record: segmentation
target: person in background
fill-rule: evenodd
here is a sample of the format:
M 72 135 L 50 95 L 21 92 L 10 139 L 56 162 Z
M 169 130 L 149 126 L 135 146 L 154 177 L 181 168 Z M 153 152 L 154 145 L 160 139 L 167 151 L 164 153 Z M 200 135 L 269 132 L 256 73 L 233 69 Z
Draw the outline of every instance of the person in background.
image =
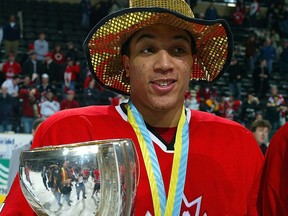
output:
M 42 62 L 38 61 L 37 61 L 36 57 L 36 53 L 33 51 L 29 53 L 29 58 L 23 63 L 23 67 L 22 67 L 24 75 L 29 75 L 31 80 L 34 84 L 39 84 L 40 82 L 41 76 L 43 73 L 43 71 L 44 67 Z
M 247 128 L 249 128 L 252 122 L 255 120 L 256 114 L 261 108 L 261 104 L 258 97 L 256 97 L 254 92 L 250 90 L 250 92 L 249 90 L 246 97 L 243 101 L 242 106 L 241 104 L 240 122 Z
M 79 60 L 79 52 L 75 47 L 73 42 L 68 42 L 67 45 L 67 49 L 65 55 L 66 59 L 66 63 L 70 58 L 73 62 L 75 62 Z
M 76 188 L 77 199 L 78 201 L 80 197 L 80 193 L 82 190 L 82 196 L 84 199 L 88 198 L 84 195 L 86 194 L 86 190 L 84 182 L 83 173 L 80 167 L 77 167 L 75 170 L 76 182 L 75 186 Z
M 16 98 L 18 97 L 19 93 L 18 94 L 19 89 L 20 77 L 19 75 L 14 75 L 12 79 L 8 79 L 2 83 L 2 87 L 8 88 L 7 89 L 7 93 L 13 97 Z
M 49 44 L 46 40 L 46 36 L 45 33 L 41 32 L 38 39 L 34 41 L 34 50 L 36 54 L 36 59 L 41 62 L 44 62 L 45 58 L 45 56 L 49 51 Z
M 15 104 L 15 100 L 9 93 L 8 95 L 7 87 L 6 87 L 2 85 L 0 95 L 0 133 L 6 132 L 13 131 L 13 126 L 14 112 L 13 112 Z
M 63 81 L 63 72 L 59 69 L 63 69 L 64 67 L 62 66 L 61 68 L 53 59 L 53 53 L 49 52 L 45 54 L 45 60 L 43 65 L 44 65 L 43 73 L 47 74 L 49 77 L 49 82 L 53 85 L 61 84 Z
M 207 6 L 205 13 L 205 17 L 203 17 L 207 20 L 213 20 L 218 19 L 218 13 L 217 9 L 214 5 L 213 2 L 211 2 L 208 7 Z
M 40 116 L 45 119 L 59 111 L 60 111 L 60 103 L 56 100 L 54 98 L 54 89 L 50 88 L 47 88 L 46 91 L 46 95 L 45 93 L 46 100 L 40 104 Z
M 256 120 L 251 124 L 250 129 L 254 136 L 263 154 L 264 155 L 265 155 L 267 148 L 269 139 L 268 134 L 269 136 L 269 132 L 271 129 L 271 124 L 266 120 Z
M 23 80 L 23 84 L 20 86 L 19 91 L 19 97 L 21 100 L 21 106 L 22 104 L 21 113 L 21 124 L 23 128 L 23 132 L 29 134 L 27 133 L 31 133 L 34 120 L 39 117 L 38 102 L 39 102 L 40 94 L 35 85 L 32 83 L 29 75 L 26 75 Z
M 72 59 L 68 59 L 67 62 L 67 64 L 64 70 L 64 78 L 63 76 L 64 83 L 62 84 L 63 86 L 63 92 L 66 94 L 68 90 L 72 90 L 74 91 L 78 80 L 78 76 L 80 73 L 81 68 L 80 67 L 80 62 L 77 61 L 74 65 L 74 63 Z M 64 97 L 65 99 L 65 96 Z
M 68 90 L 67 93 L 67 98 L 62 100 L 60 104 L 60 110 L 69 109 L 75 108 L 79 107 L 79 104 L 77 100 L 75 100 L 75 92 L 72 90 Z
M 288 195 L 288 189 L 287 185 L 288 179 L 287 167 L 288 163 L 288 123 L 287 123 L 279 129 L 277 131 L 270 140 L 269 146 L 266 153 L 265 158 L 264 166 L 263 168 L 260 186 L 258 203 L 259 215 L 264 216 L 279 215 L 288 215 Z
M 18 53 L 19 42 L 20 38 L 20 26 L 17 21 L 16 16 L 13 14 L 12 13 L 9 17 L 9 23 L 8 23 L 4 26 L 3 30 L 4 36 L 3 34 L 4 44 L 5 56 L 8 57 L 12 52 L 15 57 L 16 57 Z
M 83 95 L 82 93 L 83 102 L 83 106 L 95 105 L 100 104 L 100 93 L 99 89 L 95 87 L 95 82 L 97 82 L 93 79 L 91 79 L 89 83 L 88 87 L 84 88 Z
M 238 123 L 201 111 L 185 109 L 184 104 L 185 94 L 191 81 L 209 85 L 217 80 L 229 67 L 233 51 L 233 36 L 228 24 L 222 19 L 212 21 L 196 20 L 190 7 L 184 0 L 130 0 L 130 8 L 110 14 L 94 27 L 84 42 L 84 48 L 91 73 L 101 86 L 119 93 L 130 95 L 130 100 L 119 105 L 92 106 L 63 110 L 46 119 L 39 128 L 34 139 L 32 148 L 49 145 L 66 144 L 91 140 L 99 140 L 117 138 L 132 138 L 139 160 L 139 178 L 132 215 L 210 215 L 257 215 L 256 205 L 260 175 L 263 163 L 263 156 L 251 132 Z M 17 178 L 6 199 L 3 210 L 4 214 L 18 214 L 33 215 L 33 211 L 23 196 Z M 106 179 L 106 174 L 101 171 L 101 175 Z
M 81 0 L 82 17 L 81 22 L 82 27 L 86 28 L 90 27 L 90 17 L 91 13 L 92 5 L 90 0 Z
M 5 74 L 6 79 L 12 79 L 14 75 L 20 75 L 22 72 L 22 67 L 20 63 L 15 60 L 15 55 L 12 53 L 10 53 L 8 59 L 3 65 L 2 70 Z
M 238 59 L 235 57 L 233 57 L 229 68 L 227 71 L 229 75 L 228 77 L 229 89 L 231 95 L 232 95 L 237 99 L 241 100 L 242 82 L 242 80 L 245 75 L 245 73 L 241 65 L 241 64 L 238 63 Z
M 56 87 L 52 84 L 50 83 L 49 79 L 49 75 L 45 73 L 43 74 L 42 74 L 41 78 L 41 82 L 38 86 L 37 84 L 37 88 L 41 95 L 40 102 L 41 103 L 45 101 L 46 101 L 46 93 L 47 89 L 53 89 L 54 92 L 56 92 Z
M 262 101 L 266 99 L 269 88 L 270 75 L 267 68 L 267 61 L 264 59 L 259 59 L 258 65 L 255 68 L 253 72 L 253 85 L 256 96 Z

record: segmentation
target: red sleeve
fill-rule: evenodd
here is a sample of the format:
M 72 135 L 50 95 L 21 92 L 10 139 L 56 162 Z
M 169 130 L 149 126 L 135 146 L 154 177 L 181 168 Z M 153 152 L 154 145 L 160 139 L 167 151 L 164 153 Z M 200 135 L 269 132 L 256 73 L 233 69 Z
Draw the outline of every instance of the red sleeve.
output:
M 277 215 L 288 215 L 288 186 L 287 188 L 288 179 L 288 123 L 287 123 L 277 131 L 271 140 L 268 148 L 266 154 L 262 176 L 260 186 L 260 190 L 258 206 L 260 214 L 264 216 Z
M 19 177 L 17 173 L 11 188 L 4 202 L 4 205 L 1 215 L 6 216 L 37 216 L 37 215 L 31 208 L 25 198 L 20 187 Z
M 19 90 L 19 97 L 24 98 L 22 97 L 29 96 L 29 90 L 23 88 Z

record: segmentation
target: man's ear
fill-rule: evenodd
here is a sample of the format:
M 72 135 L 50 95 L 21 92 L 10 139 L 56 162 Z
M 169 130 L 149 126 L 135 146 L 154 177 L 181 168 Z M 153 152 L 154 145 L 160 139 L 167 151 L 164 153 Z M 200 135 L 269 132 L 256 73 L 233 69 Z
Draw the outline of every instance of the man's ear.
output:
M 123 55 L 122 59 L 124 67 L 124 68 L 126 75 L 127 78 L 130 77 L 130 72 L 129 68 L 130 70 L 129 63 L 129 57 L 127 55 Z

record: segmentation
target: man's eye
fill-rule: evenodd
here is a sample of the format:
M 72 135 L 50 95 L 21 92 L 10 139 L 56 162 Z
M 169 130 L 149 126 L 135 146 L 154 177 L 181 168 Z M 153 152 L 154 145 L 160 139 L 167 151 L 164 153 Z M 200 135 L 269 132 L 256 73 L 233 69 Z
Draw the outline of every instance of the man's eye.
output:
M 142 50 L 142 53 L 147 54 L 155 52 L 154 51 L 154 49 L 152 48 L 146 48 Z
M 174 52 L 177 53 L 185 53 L 185 49 L 184 49 L 180 47 L 176 47 L 178 48 L 174 48 Z

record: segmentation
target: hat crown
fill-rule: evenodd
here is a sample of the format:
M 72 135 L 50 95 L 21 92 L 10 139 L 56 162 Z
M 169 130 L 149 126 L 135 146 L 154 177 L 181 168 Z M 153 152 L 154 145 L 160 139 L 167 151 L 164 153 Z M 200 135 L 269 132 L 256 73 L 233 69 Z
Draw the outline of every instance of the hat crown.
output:
M 194 15 L 189 5 L 183 0 L 130 0 L 129 3 L 130 8 L 149 7 L 156 7 L 163 8 L 176 12 L 183 14 L 185 16 L 192 18 L 194 18 Z

